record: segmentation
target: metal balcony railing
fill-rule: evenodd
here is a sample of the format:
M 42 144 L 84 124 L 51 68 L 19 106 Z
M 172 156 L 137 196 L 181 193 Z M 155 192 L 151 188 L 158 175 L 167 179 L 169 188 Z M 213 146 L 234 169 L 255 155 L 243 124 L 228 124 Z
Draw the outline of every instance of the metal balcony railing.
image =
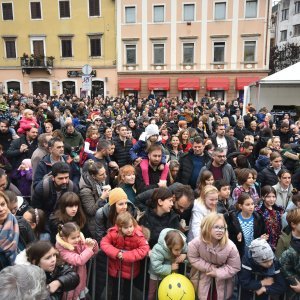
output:
M 46 68 L 53 68 L 53 65 L 54 57 L 35 57 L 29 56 L 31 57 L 21 57 L 20 59 L 21 67 L 24 69 Z

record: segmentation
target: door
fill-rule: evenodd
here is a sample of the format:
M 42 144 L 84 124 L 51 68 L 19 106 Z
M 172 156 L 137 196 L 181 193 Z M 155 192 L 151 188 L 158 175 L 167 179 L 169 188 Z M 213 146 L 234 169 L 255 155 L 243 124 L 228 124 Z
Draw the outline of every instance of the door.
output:
M 92 89 L 91 94 L 92 98 L 97 97 L 100 95 L 100 96 L 104 97 L 104 83 L 105 82 L 97 80 L 99 81 L 92 81 Z
M 71 81 L 65 81 L 62 83 L 62 87 L 63 91 L 62 89 L 63 94 L 68 95 L 72 95 L 76 94 L 75 89 L 75 82 Z
M 37 57 L 43 57 L 44 55 L 44 41 L 42 40 L 34 40 L 32 41 L 33 45 L 33 54 Z
M 181 97 L 182 95 L 182 99 L 187 99 L 185 100 L 191 99 L 196 100 L 196 90 L 183 90 L 181 94 L 182 94 Z
M 7 82 L 7 89 L 8 93 L 10 93 L 17 92 L 19 95 L 20 91 L 20 83 L 16 81 L 9 81 L 11 82 Z
M 34 95 L 43 94 L 41 95 L 46 94 L 48 97 L 50 94 L 50 83 L 46 81 L 35 81 L 37 82 L 32 82 L 32 87 L 33 93 Z

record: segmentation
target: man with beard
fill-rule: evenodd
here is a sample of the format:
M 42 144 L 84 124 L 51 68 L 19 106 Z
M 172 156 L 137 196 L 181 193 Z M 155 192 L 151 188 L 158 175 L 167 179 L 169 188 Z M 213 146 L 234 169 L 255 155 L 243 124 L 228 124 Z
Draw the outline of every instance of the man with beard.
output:
M 76 185 L 69 179 L 70 173 L 70 168 L 68 164 L 64 162 L 58 162 L 54 164 L 53 163 L 51 175 L 47 176 L 35 186 L 34 191 L 32 198 L 32 207 L 42 209 L 45 213 L 47 217 L 57 208 L 59 198 L 66 192 L 71 192 L 78 193 L 78 189 Z
M 5 120 L 1 120 L 0 123 L 0 143 L 3 147 L 3 151 L 5 155 L 10 146 L 13 140 L 13 135 L 11 131 L 9 129 L 9 121 Z

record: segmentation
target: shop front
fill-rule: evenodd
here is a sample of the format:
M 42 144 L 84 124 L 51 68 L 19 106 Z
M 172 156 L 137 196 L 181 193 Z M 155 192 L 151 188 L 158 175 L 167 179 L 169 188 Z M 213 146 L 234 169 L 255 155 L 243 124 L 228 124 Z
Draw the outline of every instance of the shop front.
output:
M 191 77 L 193 78 L 178 78 L 177 83 L 179 92 L 180 90 L 181 92 L 181 96 L 180 94 L 181 99 L 190 99 L 197 100 L 198 94 L 198 92 L 200 88 L 200 82 L 199 78 L 195 77 Z
M 226 100 L 226 91 L 228 91 L 230 87 L 230 83 L 229 78 L 223 77 L 214 77 L 212 78 L 207 78 L 206 83 L 206 88 L 208 92 L 209 90 L 210 96 L 210 97 L 214 97 L 216 99 L 220 98 L 224 100 Z
M 170 89 L 170 78 L 150 78 L 152 79 L 148 79 L 148 90 L 153 92 L 156 98 L 158 97 L 163 98 L 168 96 L 168 92 Z
M 126 79 L 120 79 L 119 82 L 119 89 L 122 93 L 124 97 L 129 96 L 136 98 L 138 97 L 138 94 L 141 89 L 141 79 L 137 78 L 128 78 Z

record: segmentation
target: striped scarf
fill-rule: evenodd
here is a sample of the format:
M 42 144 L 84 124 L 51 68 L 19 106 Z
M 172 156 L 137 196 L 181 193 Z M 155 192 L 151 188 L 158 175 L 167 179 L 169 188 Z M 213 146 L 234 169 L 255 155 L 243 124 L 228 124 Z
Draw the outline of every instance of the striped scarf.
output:
M 10 263 L 12 266 L 14 262 L 17 254 L 18 243 L 19 239 L 19 228 L 17 220 L 13 214 L 9 213 L 6 220 L 5 220 L 4 224 L 0 225 L 0 253 L 4 253 L 5 256 Z

